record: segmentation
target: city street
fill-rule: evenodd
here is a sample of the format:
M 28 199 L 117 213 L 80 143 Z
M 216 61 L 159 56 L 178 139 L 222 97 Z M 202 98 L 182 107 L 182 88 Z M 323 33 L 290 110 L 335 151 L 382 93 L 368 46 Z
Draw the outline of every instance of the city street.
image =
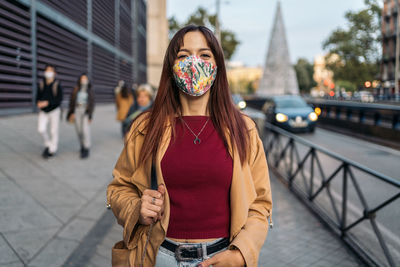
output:
M 120 126 L 115 120 L 114 105 L 99 105 L 95 111 L 92 125 L 93 147 L 90 158 L 86 160 L 79 159 L 78 154 L 79 147 L 73 126 L 63 121 L 61 125 L 60 146 L 57 156 L 46 161 L 41 158 L 41 139 L 36 130 L 37 117 L 33 114 L 0 118 L 0 199 L 2 204 L 0 208 L 0 266 L 110 266 L 111 246 L 122 237 L 122 228 L 117 225 L 111 211 L 105 210 L 105 189 L 111 178 L 111 172 L 122 146 L 120 135 Z M 360 264 L 338 239 L 325 228 L 275 177 L 271 176 L 274 204 L 274 227 L 271 231 L 260 255 L 259 266 L 335 266 L 338 262 L 342 266 L 359 266 Z

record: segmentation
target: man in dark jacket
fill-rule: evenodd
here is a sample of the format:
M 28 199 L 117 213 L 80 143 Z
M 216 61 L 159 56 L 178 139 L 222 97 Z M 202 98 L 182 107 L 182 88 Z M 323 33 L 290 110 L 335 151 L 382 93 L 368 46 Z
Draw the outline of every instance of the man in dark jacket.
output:
M 58 145 L 60 114 L 60 107 L 63 96 L 62 88 L 59 81 L 55 79 L 56 73 L 56 68 L 52 65 L 46 65 L 44 72 L 44 79 L 39 84 L 36 100 L 37 106 L 40 110 L 38 120 L 38 131 L 43 137 L 45 148 L 42 154 L 43 158 L 48 158 L 52 156 L 57 152 Z M 50 123 L 50 136 L 47 128 Z

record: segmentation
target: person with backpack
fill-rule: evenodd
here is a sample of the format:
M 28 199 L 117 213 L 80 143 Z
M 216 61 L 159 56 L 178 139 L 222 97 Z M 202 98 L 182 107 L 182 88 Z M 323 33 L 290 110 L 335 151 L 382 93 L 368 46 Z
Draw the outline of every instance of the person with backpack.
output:
M 40 109 L 38 117 L 38 131 L 43 137 L 45 148 L 42 155 L 46 159 L 53 156 L 57 152 L 59 136 L 59 126 L 61 111 L 61 105 L 63 97 L 63 91 L 59 81 L 56 78 L 56 69 L 54 65 L 49 64 L 45 66 L 44 73 L 44 79 L 40 81 L 36 98 L 37 107 Z M 50 125 L 50 135 L 48 132 L 48 125 Z
M 84 73 L 79 78 L 76 85 L 72 91 L 70 100 L 69 105 L 69 110 L 67 115 L 67 119 L 70 123 L 74 123 L 79 140 L 81 149 L 80 150 L 80 158 L 87 158 L 89 155 L 89 151 L 91 143 L 90 134 L 90 125 L 92 118 L 95 103 L 94 98 L 94 93 L 91 86 L 88 76 Z

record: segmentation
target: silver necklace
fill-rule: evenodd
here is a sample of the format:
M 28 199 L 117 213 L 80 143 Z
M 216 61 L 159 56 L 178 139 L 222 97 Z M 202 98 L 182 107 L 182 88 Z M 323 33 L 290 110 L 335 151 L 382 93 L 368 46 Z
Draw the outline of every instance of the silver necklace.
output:
M 182 117 L 182 120 L 187 128 L 188 128 L 195 137 L 194 142 L 193 140 L 194 144 L 199 144 L 201 143 L 201 139 L 199 137 L 200 133 L 201 134 L 209 120 L 209 117 L 207 120 L 204 124 L 199 133 L 196 135 L 186 122 L 185 122 Z

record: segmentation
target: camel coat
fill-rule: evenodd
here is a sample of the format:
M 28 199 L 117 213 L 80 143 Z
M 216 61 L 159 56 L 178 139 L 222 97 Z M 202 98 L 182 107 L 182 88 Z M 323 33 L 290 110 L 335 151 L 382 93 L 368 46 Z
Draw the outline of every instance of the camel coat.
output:
M 263 144 L 259 137 L 255 123 L 248 116 L 243 115 L 246 122 L 250 137 L 250 156 L 242 166 L 238 152 L 232 146 L 228 138 L 229 153 L 233 159 L 233 172 L 230 193 L 230 207 L 231 211 L 230 230 L 230 248 L 236 247 L 242 254 L 248 267 L 257 267 L 259 254 L 268 232 L 268 222 L 267 218 L 271 216 L 272 208 L 272 202 L 268 169 Z M 146 116 L 141 116 L 133 124 L 127 136 L 125 145 L 113 171 L 113 179 L 107 190 L 107 201 L 119 223 L 123 228 L 123 241 L 118 242 L 113 249 L 113 266 L 140 266 L 150 226 L 142 225 L 138 223 L 142 191 L 150 187 L 151 160 L 138 168 L 137 163 L 146 132 Z M 143 266 L 154 266 L 157 253 L 160 246 L 165 239 L 169 221 L 170 211 L 170 204 L 167 186 L 164 201 L 165 209 L 163 218 L 155 223 L 150 234 Z M 164 184 L 160 163 L 170 142 L 171 134 L 171 125 L 167 122 L 165 130 L 155 161 L 158 184 Z
M 117 93 L 115 101 L 116 101 L 117 113 L 116 119 L 119 121 L 124 121 L 126 118 L 130 108 L 134 102 L 133 96 L 130 94 L 127 98 L 123 98 L 121 95 L 121 93 Z

